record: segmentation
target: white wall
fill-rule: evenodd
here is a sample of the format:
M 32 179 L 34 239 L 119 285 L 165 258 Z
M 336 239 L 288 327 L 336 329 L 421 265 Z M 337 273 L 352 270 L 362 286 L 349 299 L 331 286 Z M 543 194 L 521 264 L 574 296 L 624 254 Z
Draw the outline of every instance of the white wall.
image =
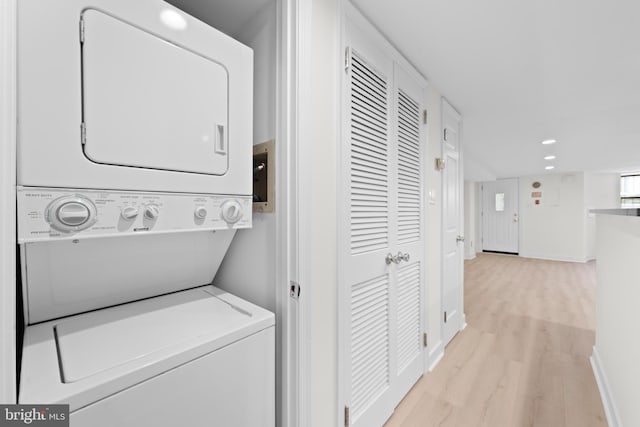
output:
M 465 259 L 473 259 L 476 255 L 476 218 L 477 214 L 476 209 L 476 182 L 466 181 L 464 183 L 464 235 L 465 239 L 464 244 L 464 255 Z
M 585 261 L 586 257 L 584 225 L 584 173 L 571 173 L 569 174 L 554 174 L 523 177 L 519 179 L 520 216 L 520 255 L 526 257 L 573 261 Z M 534 191 L 542 192 L 541 204 L 536 206 L 530 194 Z M 533 190 L 532 183 L 536 181 L 541 182 L 541 187 Z
M 276 291 L 275 287 L 276 221 L 275 213 L 253 213 L 253 225 L 251 229 L 238 231 L 214 280 L 216 285 L 247 300 L 275 312 Z M 276 6 L 275 1 L 268 5 L 249 22 L 235 38 L 252 48 L 254 52 L 254 106 L 253 115 L 254 145 L 275 138 L 276 84 Z
M 637 321 L 637 310 L 640 299 L 640 286 L 638 286 L 638 262 L 640 251 L 640 217 L 605 215 L 597 214 L 597 260 L 596 313 L 596 339 L 592 361 L 610 427 L 627 427 L 640 426 L 640 408 L 638 397 L 638 387 L 640 383 L 640 342 L 637 338 L 640 334 L 640 325 Z
M 608 173 L 579 173 L 555 174 L 521 177 L 519 189 L 520 195 L 520 255 L 526 257 L 582 262 L 595 258 L 595 220 L 588 210 L 596 208 L 614 208 L 619 206 L 619 175 Z M 542 192 L 541 205 L 535 205 L 532 195 L 534 191 Z M 533 189 L 531 185 L 535 181 L 541 182 L 541 188 Z
M 585 173 L 585 211 L 586 259 L 594 259 L 596 256 L 596 215 L 590 212 L 591 209 L 599 209 L 620 208 L 620 175 L 608 173 Z

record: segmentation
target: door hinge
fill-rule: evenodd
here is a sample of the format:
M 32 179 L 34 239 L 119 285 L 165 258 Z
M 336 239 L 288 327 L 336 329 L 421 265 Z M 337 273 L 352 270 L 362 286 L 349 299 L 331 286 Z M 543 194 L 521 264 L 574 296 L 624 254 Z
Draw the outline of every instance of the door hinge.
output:
M 345 427 L 349 427 L 350 425 L 350 410 L 349 406 L 345 406 L 344 411 L 344 423 Z
M 427 333 L 423 333 L 423 346 L 426 348 L 428 345 L 428 338 Z
M 83 121 L 81 124 L 81 144 L 84 145 L 86 144 L 86 125 Z
M 81 16 L 79 23 L 79 29 L 80 43 L 84 43 L 85 39 L 85 27 L 84 20 Z
M 348 72 L 351 66 L 351 49 L 350 47 L 346 47 L 345 52 L 345 72 Z
M 445 310 L 444 315 L 444 323 L 447 323 L 447 313 Z
M 445 128 L 443 132 L 443 135 L 444 141 L 447 141 L 447 128 Z
M 426 125 L 428 121 L 428 114 L 426 109 L 424 110 L 423 111 L 423 124 L 425 124 Z
M 296 300 L 298 300 L 300 295 L 301 289 L 301 288 L 300 284 L 294 281 L 290 281 L 290 297 Z

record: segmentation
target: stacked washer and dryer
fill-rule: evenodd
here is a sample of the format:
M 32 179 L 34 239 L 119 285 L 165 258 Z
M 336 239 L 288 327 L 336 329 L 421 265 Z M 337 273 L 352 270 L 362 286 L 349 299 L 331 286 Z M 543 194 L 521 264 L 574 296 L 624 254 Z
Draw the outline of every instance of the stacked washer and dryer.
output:
M 274 315 L 211 284 L 237 229 L 252 227 L 252 50 L 160 0 L 23 0 L 19 1 L 19 60 L 18 227 L 25 320 L 19 403 L 70 404 L 72 426 L 272 426 L 274 422 Z

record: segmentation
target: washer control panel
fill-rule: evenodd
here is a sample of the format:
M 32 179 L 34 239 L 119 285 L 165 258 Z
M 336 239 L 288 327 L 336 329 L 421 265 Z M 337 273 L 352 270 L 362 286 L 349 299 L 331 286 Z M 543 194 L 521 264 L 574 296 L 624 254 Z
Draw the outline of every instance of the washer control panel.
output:
M 214 230 L 250 228 L 252 224 L 252 201 L 250 196 L 237 196 L 171 193 L 157 193 L 114 191 L 53 189 L 29 187 L 18 187 L 18 243 L 57 239 L 69 239 L 147 233 L 161 233 L 200 230 Z

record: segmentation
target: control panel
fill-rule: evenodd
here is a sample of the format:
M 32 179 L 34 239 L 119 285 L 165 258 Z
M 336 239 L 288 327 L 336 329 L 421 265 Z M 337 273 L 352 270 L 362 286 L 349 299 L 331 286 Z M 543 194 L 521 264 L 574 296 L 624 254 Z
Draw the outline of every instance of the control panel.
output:
M 162 233 L 182 231 L 235 229 L 250 228 L 252 224 L 252 199 L 248 196 L 237 196 L 173 193 L 154 193 L 123 191 L 77 190 L 18 187 L 17 195 L 18 207 L 18 242 L 22 243 L 55 239 L 74 239 L 86 237 L 98 237 L 144 233 Z

